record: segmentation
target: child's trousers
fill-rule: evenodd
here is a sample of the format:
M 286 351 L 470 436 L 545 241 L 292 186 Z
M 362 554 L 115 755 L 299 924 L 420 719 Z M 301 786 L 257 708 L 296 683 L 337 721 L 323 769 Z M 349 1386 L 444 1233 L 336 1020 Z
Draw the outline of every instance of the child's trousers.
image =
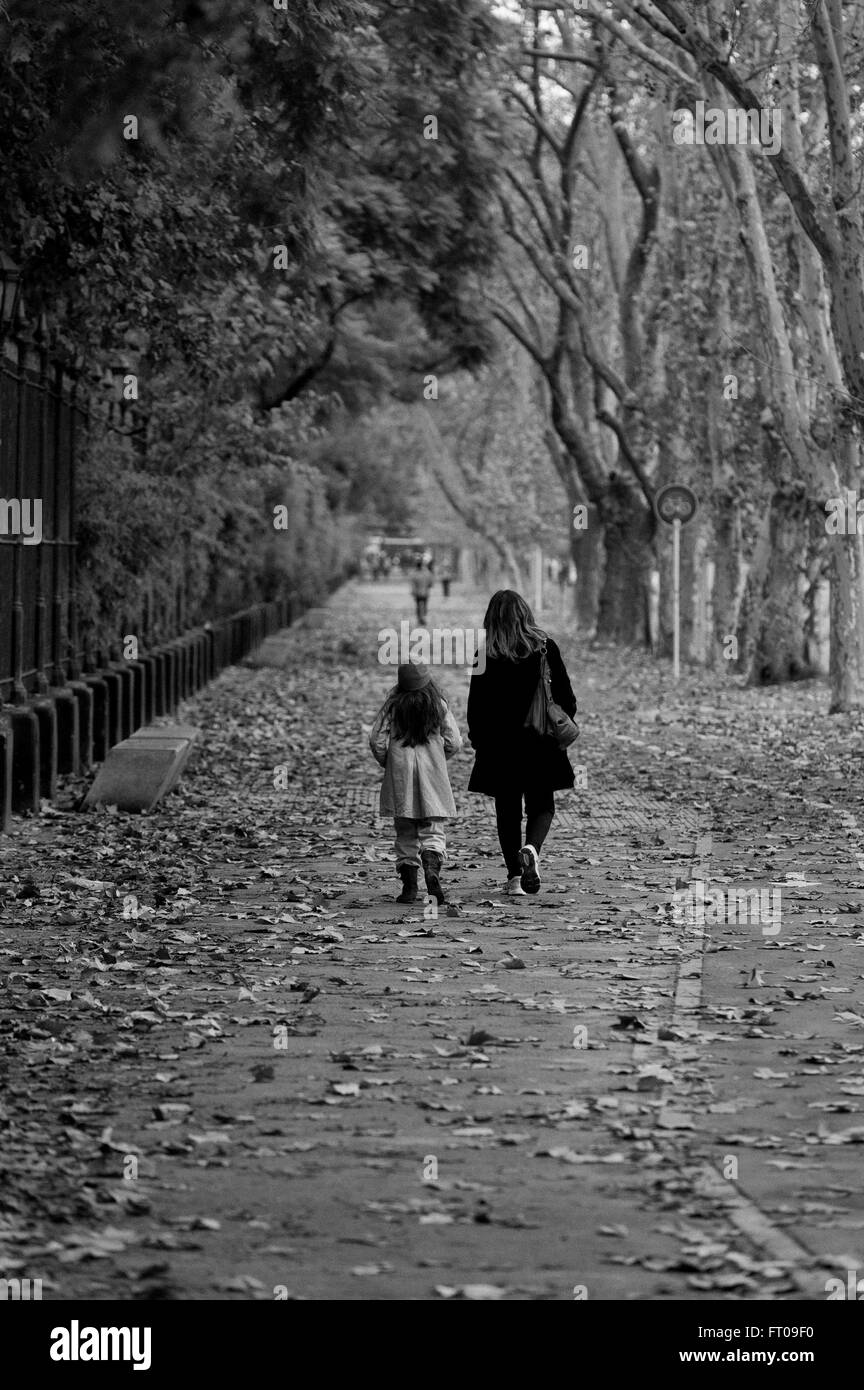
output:
M 424 819 L 415 819 L 396 817 L 394 822 L 396 838 L 395 843 L 397 869 L 402 864 L 417 866 L 421 864 L 420 854 L 422 850 L 434 851 L 441 855 L 442 860 L 446 859 L 446 838 L 445 834 L 446 818 L 440 817 L 432 817 Z

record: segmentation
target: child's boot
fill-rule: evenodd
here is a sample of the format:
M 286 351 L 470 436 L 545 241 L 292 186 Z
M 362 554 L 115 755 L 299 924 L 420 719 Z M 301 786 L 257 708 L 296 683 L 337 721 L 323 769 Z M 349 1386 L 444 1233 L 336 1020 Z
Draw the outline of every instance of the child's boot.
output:
M 438 852 L 423 850 L 421 854 L 421 858 L 427 892 L 436 899 L 437 903 L 442 904 L 446 901 L 439 877 L 443 861 L 442 856 Z
M 418 869 L 416 865 L 402 864 L 397 867 L 402 883 L 402 890 L 396 901 L 402 903 L 408 903 L 416 901 L 418 897 Z

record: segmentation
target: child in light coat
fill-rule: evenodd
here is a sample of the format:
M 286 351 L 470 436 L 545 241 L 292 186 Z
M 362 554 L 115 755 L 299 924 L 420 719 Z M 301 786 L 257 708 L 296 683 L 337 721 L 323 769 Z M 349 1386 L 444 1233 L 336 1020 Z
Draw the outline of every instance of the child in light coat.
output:
M 404 903 L 416 901 L 418 894 L 418 870 L 422 865 L 427 891 L 439 903 L 446 901 L 439 877 L 446 854 L 445 820 L 457 814 L 446 763 L 462 747 L 462 734 L 425 665 L 409 663 L 398 667 L 398 682 L 375 718 L 369 740 L 370 749 L 385 772 L 380 795 L 380 813 L 394 817 L 397 870 L 403 885 L 397 901 Z

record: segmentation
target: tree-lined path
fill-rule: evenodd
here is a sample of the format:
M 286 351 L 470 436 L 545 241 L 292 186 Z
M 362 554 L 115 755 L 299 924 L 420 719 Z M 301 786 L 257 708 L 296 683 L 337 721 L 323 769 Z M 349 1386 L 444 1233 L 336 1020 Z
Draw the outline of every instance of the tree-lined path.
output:
M 506 900 L 489 804 L 464 794 L 472 756 L 467 747 L 450 769 L 463 817 L 452 825 L 445 885 L 458 910 L 427 919 L 423 905 L 397 906 L 390 827 L 375 818 L 378 771 L 365 746 L 367 729 L 392 677 L 377 661 L 378 631 L 411 615 L 406 584 L 349 585 L 180 711 L 204 733 L 181 787 L 148 818 L 74 811 L 77 786 L 41 822 L 21 821 L 0 845 L 4 1088 L 0 1265 L 45 1281 L 45 1297 L 421 1299 L 459 1295 L 523 1299 L 824 1298 L 826 1279 L 862 1264 L 864 1213 L 859 1177 L 864 1093 L 864 817 L 855 783 L 862 733 L 853 716 L 824 721 L 828 690 L 812 684 L 759 692 L 688 676 L 675 692 L 665 664 L 578 648 L 556 627 L 580 703 L 581 738 L 570 754 L 586 785 L 560 797 L 538 899 Z M 734 924 L 676 920 L 672 894 L 698 879 L 715 888 L 781 890 L 779 922 Z M 436 588 L 429 621 L 479 627 L 486 595 L 458 592 L 445 607 Z M 442 678 L 464 732 L 468 671 L 449 668 Z

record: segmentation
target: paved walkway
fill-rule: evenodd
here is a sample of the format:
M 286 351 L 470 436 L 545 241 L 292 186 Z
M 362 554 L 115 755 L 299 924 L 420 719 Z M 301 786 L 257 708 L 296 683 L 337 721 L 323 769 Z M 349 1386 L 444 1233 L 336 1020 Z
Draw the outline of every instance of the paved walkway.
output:
M 349 586 L 266 647 L 265 664 L 229 670 L 180 714 L 205 734 L 180 790 L 147 819 L 58 809 L 0 839 L 4 1141 L 0 1167 L 0 1275 L 43 1278 L 46 1297 L 316 1298 L 717 1299 L 825 1297 L 826 1279 L 864 1266 L 864 1193 L 859 1173 L 864 1133 L 864 849 L 860 722 L 826 717 L 827 693 L 818 685 L 755 693 L 702 673 L 672 688 L 667 667 L 630 653 L 579 653 L 556 626 L 580 702 L 582 737 L 571 753 L 588 786 L 561 797 L 539 898 L 505 901 L 490 803 L 466 795 L 470 749 L 451 766 L 463 818 L 453 824 L 446 885 L 459 909 L 435 919 L 398 904 L 389 830 L 375 815 L 376 770 L 365 735 L 390 680 L 376 660 L 378 630 L 411 616 L 406 585 Z M 457 592 L 446 606 L 435 593 L 429 621 L 478 626 L 483 600 Z M 719 921 L 719 896 L 765 892 L 756 921 Z M 443 681 L 464 731 L 468 672 L 448 668 Z M 701 881 L 710 907 L 701 915 L 682 894 Z

